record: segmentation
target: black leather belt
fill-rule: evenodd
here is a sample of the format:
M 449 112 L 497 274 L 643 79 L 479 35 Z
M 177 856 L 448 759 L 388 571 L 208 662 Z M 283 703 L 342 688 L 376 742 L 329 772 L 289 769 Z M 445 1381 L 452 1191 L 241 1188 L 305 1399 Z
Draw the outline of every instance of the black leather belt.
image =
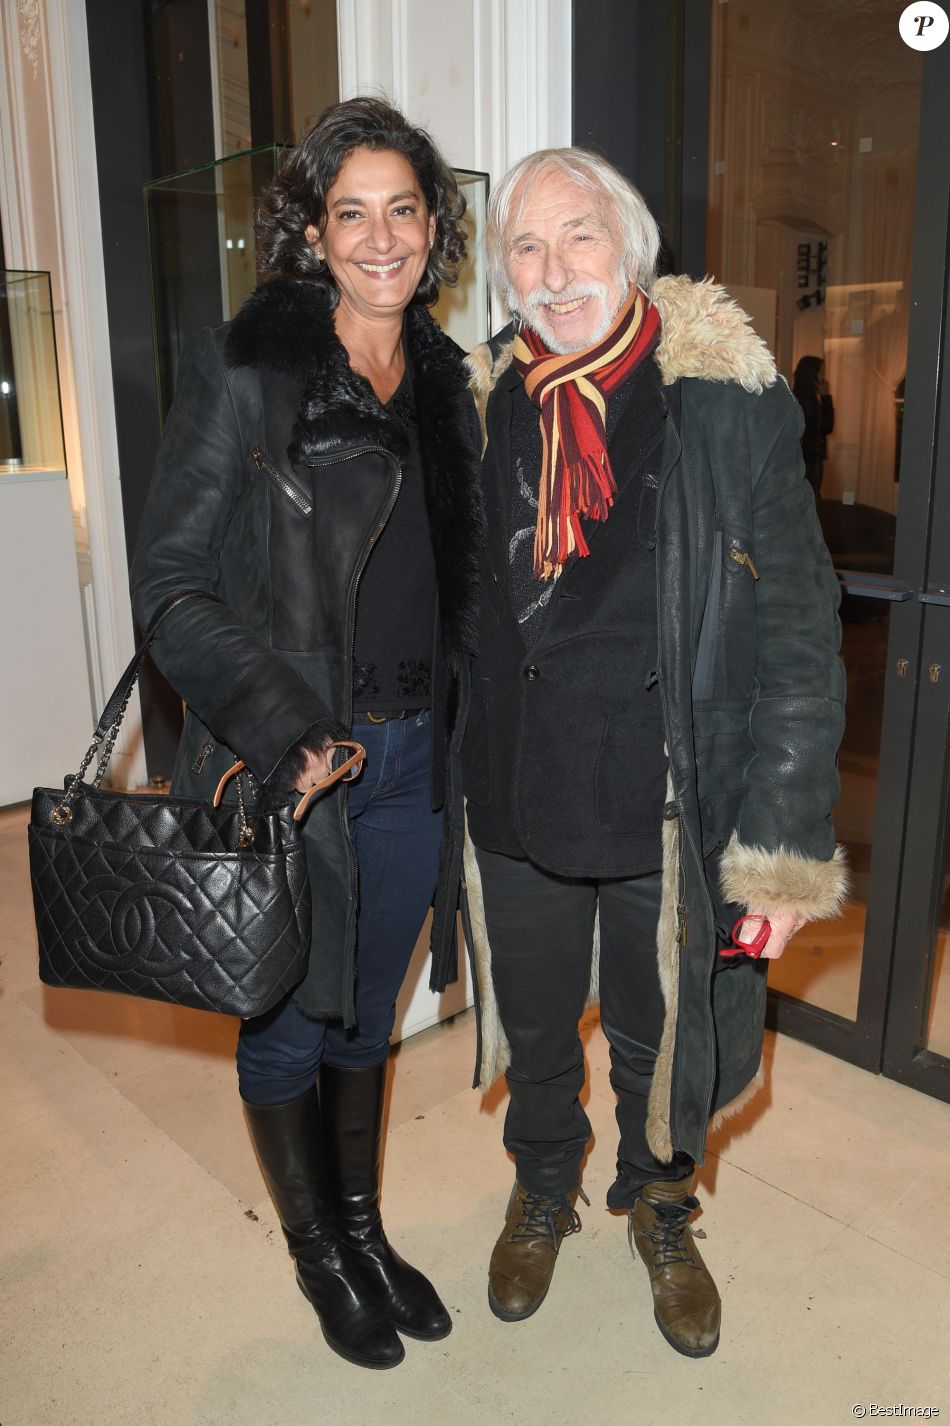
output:
M 424 710 L 420 708 L 378 712 L 367 710 L 359 710 L 353 713 L 353 724 L 360 723 L 381 724 L 389 721 L 402 720 L 419 715 Z

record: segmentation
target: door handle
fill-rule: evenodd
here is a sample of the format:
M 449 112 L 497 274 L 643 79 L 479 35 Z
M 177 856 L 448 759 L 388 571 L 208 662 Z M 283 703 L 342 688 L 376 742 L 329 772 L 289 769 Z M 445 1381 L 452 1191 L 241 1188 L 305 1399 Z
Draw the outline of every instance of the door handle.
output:
M 881 575 L 877 576 L 844 569 L 836 569 L 836 574 L 845 592 L 853 596 L 874 598 L 891 602 L 905 602 L 914 598 L 915 591 L 909 586 L 891 576 Z

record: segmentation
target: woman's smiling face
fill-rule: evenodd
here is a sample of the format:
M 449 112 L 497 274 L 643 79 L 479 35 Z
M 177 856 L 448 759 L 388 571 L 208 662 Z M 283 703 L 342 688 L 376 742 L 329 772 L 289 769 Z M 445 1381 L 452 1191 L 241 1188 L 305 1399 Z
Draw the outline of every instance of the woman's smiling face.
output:
M 325 260 L 336 283 L 342 304 L 355 315 L 372 318 L 402 312 L 412 299 L 424 273 L 435 232 L 435 219 L 427 210 L 415 172 L 403 154 L 389 150 L 375 151 L 360 146 L 349 153 L 327 195 L 327 211 L 322 234 L 309 224 L 305 235 L 319 258 Z

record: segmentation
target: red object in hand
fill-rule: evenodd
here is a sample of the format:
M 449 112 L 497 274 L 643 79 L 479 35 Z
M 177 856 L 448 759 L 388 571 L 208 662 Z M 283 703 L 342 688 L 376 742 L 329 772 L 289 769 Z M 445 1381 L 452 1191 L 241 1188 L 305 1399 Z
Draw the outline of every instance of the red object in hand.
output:
M 731 944 L 718 953 L 724 957 L 732 957 L 739 954 L 745 954 L 754 959 L 760 958 L 771 934 L 771 925 L 766 917 L 755 915 L 744 915 L 737 920 L 731 931 Z M 739 942 L 739 932 L 746 921 L 756 921 L 761 922 L 760 928 L 751 941 Z

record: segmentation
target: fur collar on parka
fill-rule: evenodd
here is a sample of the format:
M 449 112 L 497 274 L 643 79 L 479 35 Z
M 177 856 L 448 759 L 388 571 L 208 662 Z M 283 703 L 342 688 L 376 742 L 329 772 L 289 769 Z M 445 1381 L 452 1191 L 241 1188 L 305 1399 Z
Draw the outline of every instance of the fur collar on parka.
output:
M 427 507 L 437 573 L 443 646 L 448 665 L 456 669 L 475 651 L 477 634 L 478 547 L 483 534 L 475 415 L 462 351 L 438 326 L 426 309 L 414 303 L 406 311 L 405 332 L 413 383 Z M 226 351 L 227 365 L 259 367 L 284 377 L 300 392 L 287 453 L 291 462 L 333 454 L 356 444 L 377 443 L 403 459 L 407 453 L 403 425 L 382 407 L 369 382 L 353 370 L 333 325 L 331 305 L 323 288 L 307 282 L 278 277 L 258 287 L 230 325 Z

